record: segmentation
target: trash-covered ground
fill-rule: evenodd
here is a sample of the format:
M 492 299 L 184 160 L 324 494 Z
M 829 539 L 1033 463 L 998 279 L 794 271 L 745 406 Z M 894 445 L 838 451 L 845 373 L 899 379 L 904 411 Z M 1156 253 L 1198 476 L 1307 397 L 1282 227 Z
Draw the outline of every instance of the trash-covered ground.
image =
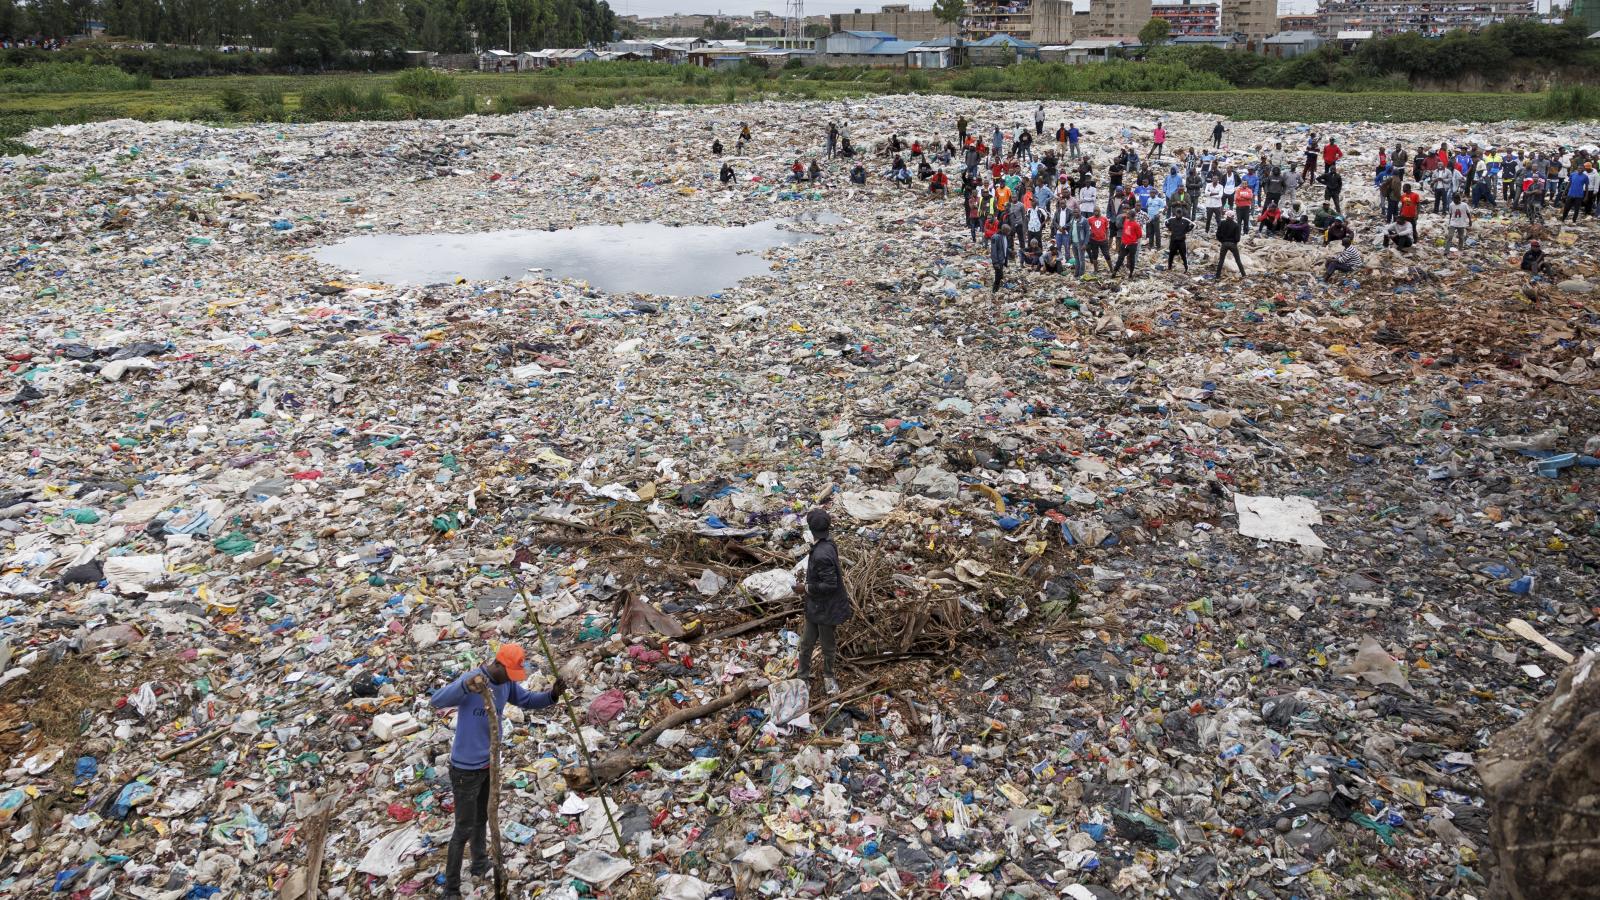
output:
M 848 121 L 855 142 L 952 135 L 958 112 L 986 125 L 1030 120 L 1032 105 L 892 96 L 851 104 L 592 110 L 438 122 L 209 128 L 119 121 L 33 133 L 40 156 L 5 161 L 4 572 L 0 582 L 0 895 L 98 898 L 351 897 L 435 894 L 451 825 L 448 720 L 429 709 L 429 693 L 515 639 L 550 677 L 532 620 L 543 621 L 577 713 L 509 711 L 500 817 L 513 895 L 908 897 L 1484 897 L 1496 867 L 1477 754 L 1552 692 L 1566 661 L 1597 643 L 1600 337 L 1594 220 L 1540 230 L 1569 288 L 1515 271 L 1530 229 L 1521 218 L 1480 216 L 1464 255 L 1444 256 L 1439 217 L 1423 214 L 1423 245 L 1411 259 L 1363 246 L 1366 269 L 1325 286 L 1322 248 L 1246 239 L 1247 279 L 1202 280 L 1215 242 L 1195 236 L 1196 278 L 1160 272 L 1128 283 L 1027 275 L 991 296 L 986 252 L 970 242 L 957 205 L 881 179 L 851 190 L 840 164 L 800 193 L 778 182 L 801 150 L 816 156 L 826 120 Z M 311 249 L 354 234 L 459 232 L 636 222 L 745 224 L 828 211 L 821 239 L 771 251 L 772 271 L 709 298 L 613 295 L 545 278 L 408 287 L 363 283 L 311 259 Z M 792 680 L 800 619 L 789 568 L 805 549 L 800 516 L 820 502 L 832 511 L 857 615 L 841 629 L 841 694 Z M 1574 144 L 1578 127 L 1367 126 L 1331 125 L 1359 172 L 1381 143 Z M 1122 124 L 1153 125 L 1147 111 L 1051 104 L 1048 121 L 1075 120 L 1104 168 Z M 732 146 L 740 120 L 755 132 L 731 190 L 718 186 L 713 135 Z M 1347 180 L 1346 207 L 1359 234 L 1372 235 L 1376 195 L 1364 176 Z M 1169 113 L 1169 146 L 1202 146 L 1213 119 Z M 1301 141 L 1293 127 L 1237 122 L 1231 145 Z M 731 694 L 737 702 L 664 729 L 668 716 Z

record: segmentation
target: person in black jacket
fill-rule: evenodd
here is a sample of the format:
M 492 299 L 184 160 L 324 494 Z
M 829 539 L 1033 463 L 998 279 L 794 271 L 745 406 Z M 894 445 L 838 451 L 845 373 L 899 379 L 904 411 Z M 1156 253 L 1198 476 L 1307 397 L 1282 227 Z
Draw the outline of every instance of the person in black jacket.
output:
M 840 567 L 837 548 L 830 536 L 831 517 L 825 510 L 815 509 L 807 514 L 806 523 L 814 539 L 808 558 L 803 588 L 805 595 L 805 627 L 799 648 L 798 678 L 810 678 L 812 656 L 819 639 L 822 644 L 824 687 L 831 695 L 840 689 L 834 675 L 836 652 L 836 628 L 850 617 L 851 605 Z
M 1227 212 L 1218 226 L 1217 233 L 1219 248 L 1215 278 L 1220 278 L 1227 255 L 1231 253 L 1238 267 L 1241 277 L 1245 277 L 1245 271 L 1239 254 L 1238 245 L 1241 234 L 1241 227 L 1232 212 Z

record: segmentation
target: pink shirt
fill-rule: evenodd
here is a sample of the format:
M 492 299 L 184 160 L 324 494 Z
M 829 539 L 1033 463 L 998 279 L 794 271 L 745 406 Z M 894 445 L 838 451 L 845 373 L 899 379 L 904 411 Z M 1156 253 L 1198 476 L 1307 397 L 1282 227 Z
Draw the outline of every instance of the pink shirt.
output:
M 1154 130 L 1153 137 L 1154 143 L 1164 143 L 1166 135 L 1164 128 L 1158 127 Z

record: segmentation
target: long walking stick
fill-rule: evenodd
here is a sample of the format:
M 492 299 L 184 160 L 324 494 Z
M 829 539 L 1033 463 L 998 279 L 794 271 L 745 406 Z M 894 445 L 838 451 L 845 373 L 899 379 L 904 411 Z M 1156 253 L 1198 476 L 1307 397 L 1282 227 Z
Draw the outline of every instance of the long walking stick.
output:
M 562 704 L 567 713 L 575 735 L 583 762 L 592 774 L 595 770 L 588 747 L 582 733 L 580 722 L 568 695 L 563 694 Z M 603 785 L 596 779 L 595 786 L 619 851 L 624 857 L 631 858 L 628 848 L 624 842 L 618 824 L 615 819 Z M 543 653 L 553 675 L 560 677 L 559 669 L 536 610 L 531 617 Z M 511 577 L 519 595 L 531 599 L 531 595 L 525 591 L 519 576 L 512 570 Z
M 501 788 L 500 766 L 501 728 L 492 693 L 486 679 L 477 692 L 482 699 L 489 721 L 490 743 L 489 780 L 490 789 L 487 815 L 491 852 L 494 868 L 494 900 L 507 900 L 507 882 L 504 864 L 498 805 Z

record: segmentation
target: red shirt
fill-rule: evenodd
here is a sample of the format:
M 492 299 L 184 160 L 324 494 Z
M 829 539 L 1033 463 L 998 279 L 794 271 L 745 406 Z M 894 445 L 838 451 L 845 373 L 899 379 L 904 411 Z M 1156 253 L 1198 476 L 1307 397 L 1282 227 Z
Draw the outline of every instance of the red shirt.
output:
M 1136 244 L 1143 236 L 1143 231 L 1141 226 L 1137 220 L 1132 218 L 1124 219 L 1121 232 L 1121 241 L 1123 245 Z
M 1110 221 L 1105 217 L 1100 215 L 1096 215 L 1089 218 L 1088 223 L 1091 241 L 1102 241 L 1108 238 Z
M 1417 216 L 1420 202 L 1420 196 L 1414 191 L 1403 194 L 1400 201 L 1400 216 L 1408 218 L 1413 218 Z
M 1330 143 L 1324 147 L 1323 154 L 1324 164 L 1329 165 L 1337 162 L 1343 155 L 1342 151 L 1336 144 Z

